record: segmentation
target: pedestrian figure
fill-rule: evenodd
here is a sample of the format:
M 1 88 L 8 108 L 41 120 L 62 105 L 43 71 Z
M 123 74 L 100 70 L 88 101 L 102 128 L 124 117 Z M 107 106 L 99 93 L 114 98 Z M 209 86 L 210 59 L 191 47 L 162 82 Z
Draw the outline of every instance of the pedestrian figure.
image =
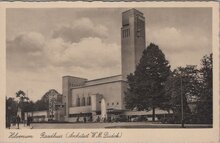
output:
M 84 115 L 84 123 L 86 123 L 86 117 Z
M 89 122 L 92 122 L 93 120 L 91 115 L 89 118 Z
M 30 126 L 31 119 L 29 114 L 28 116 L 27 119 L 27 126 Z
M 100 117 L 98 116 L 96 121 L 99 122 L 100 122 Z
M 79 115 L 76 120 L 77 124 L 79 121 Z
M 20 118 L 19 115 L 17 115 L 16 120 L 18 128 L 19 129 Z

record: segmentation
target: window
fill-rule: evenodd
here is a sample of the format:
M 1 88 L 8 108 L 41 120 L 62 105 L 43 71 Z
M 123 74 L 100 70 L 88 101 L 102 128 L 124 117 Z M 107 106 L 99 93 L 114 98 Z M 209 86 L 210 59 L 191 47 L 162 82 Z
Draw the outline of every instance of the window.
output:
M 122 32 L 122 37 L 125 38 L 130 36 L 130 29 L 128 28 L 129 29 L 124 29 Z
M 77 101 L 77 106 L 80 106 L 80 98 L 78 96 Z
M 117 105 L 119 105 L 119 102 L 117 102 Z
M 87 105 L 91 105 L 91 97 L 89 97 L 91 96 L 87 97 Z
M 114 102 L 112 102 L 112 105 L 114 105 Z
M 109 106 L 109 103 L 107 103 L 107 106 Z
M 85 97 L 83 97 L 82 100 L 82 106 L 85 106 Z
M 130 29 L 126 29 L 126 37 L 129 37 L 130 35 Z
M 126 38 L 128 34 L 128 32 L 126 28 L 124 31 L 123 29 L 123 38 Z

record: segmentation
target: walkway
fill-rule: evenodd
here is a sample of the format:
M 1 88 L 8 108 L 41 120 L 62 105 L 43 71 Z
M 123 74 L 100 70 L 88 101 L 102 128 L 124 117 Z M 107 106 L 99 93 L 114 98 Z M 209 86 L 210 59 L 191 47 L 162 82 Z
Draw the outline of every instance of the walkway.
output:
M 22 123 L 20 124 L 19 125 L 19 129 L 32 129 L 34 127 L 25 125 Z M 18 129 L 17 125 L 11 125 L 10 129 Z

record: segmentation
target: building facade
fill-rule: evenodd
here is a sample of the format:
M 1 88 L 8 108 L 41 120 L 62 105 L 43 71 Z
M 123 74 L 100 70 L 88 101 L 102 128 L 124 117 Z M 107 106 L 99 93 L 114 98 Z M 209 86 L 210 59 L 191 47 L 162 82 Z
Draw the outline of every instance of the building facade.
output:
M 127 84 L 126 79 L 127 79 L 127 75 L 134 72 L 137 64 L 138 64 L 144 50 L 145 46 L 145 18 L 141 12 L 135 9 L 131 9 L 122 13 L 121 43 L 121 50 L 122 70 L 122 74 L 114 76 L 91 80 L 83 78 L 71 76 L 64 76 L 62 80 L 63 96 L 63 101 L 65 104 L 65 121 L 75 122 L 76 121 L 80 121 L 85 119 L 93 121 L 105 119 L 110 118 L 114 118 L 115 115 L 122 114 L 126 111 L 125 107 L 124 94 L 127 88 Z
M 83 83 L 81 82 L 83 79 L 77 77 L 65 76 L 63 78 L 63 83 L 69 85 L 69 91 L 71 92 L 67 92 L 68 90 L 63 89 L 63 94 L 66 99 L 66 117 L 65 115 L 66 121 L 73 121 L 81 120 L 85 117 L 89 120 L 95 121 L 98 119 L 96 118 L 104 119 L 102 118 L 107 118 L 107 110 L 112 109 L 115 111 L 123 111 L 124 108 L 125 110 L 124 97 L 124 92 L 126 88 L 126 82 L 122 80 L 122 76 L 121 75 L 117 75 L 115 76 L 114 76 L 103 78 L 92 80 L 85 80 Z M 77 81 L 79 81 L 78 83 L 77 85 Z

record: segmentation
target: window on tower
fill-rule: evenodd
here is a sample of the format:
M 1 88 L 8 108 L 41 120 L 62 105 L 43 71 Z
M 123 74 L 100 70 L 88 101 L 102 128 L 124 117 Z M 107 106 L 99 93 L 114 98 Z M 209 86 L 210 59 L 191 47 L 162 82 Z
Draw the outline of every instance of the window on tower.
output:
M 130 29 L 124 29 L 122 33 L 122 37 L 125 38 L 130 36 Z

